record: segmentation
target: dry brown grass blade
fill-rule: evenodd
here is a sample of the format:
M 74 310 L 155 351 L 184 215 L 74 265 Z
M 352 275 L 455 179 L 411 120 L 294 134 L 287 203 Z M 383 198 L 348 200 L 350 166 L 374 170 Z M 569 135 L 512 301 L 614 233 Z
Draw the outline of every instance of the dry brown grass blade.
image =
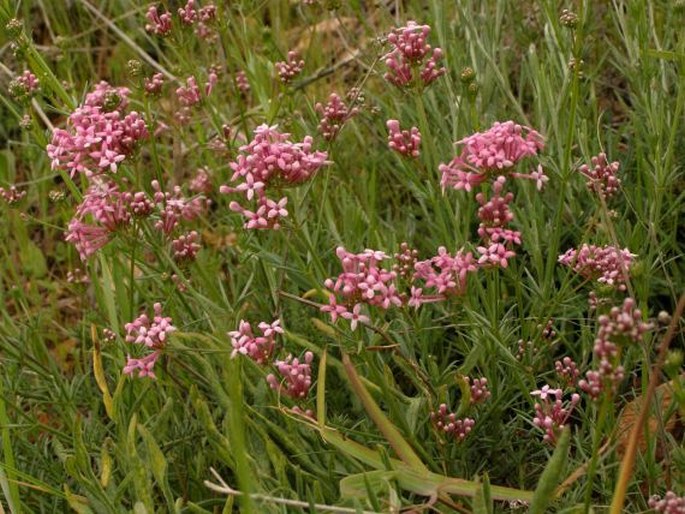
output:
M 627 491 L 635 461 L 639 436 L 647 418 L 647 413 L 654 396 L 661 377 L 661 372 L 665 363 L 669 345 L 679 329 L 682 315 L 685 308 L 685 293 L 683 293 L 679 300 L 670 324 L 659 346 L 657 360 L 652 368 L 648 387 L 635 422 L 630 433 L 620 468 L 619 476 L 610 509 L 610 514 L 620 514 L 623 508 Z
M 674 382 L 670 381 L 657 387 L 654 400 L 655 406 L 647 420 L 647 430 L 650 435 L 655 435 L 663 431 L 673 434 L 677 426 L 679 417 L 676 411 L 672 408 L 674 400 L 673 395 Z M 622 458 L 626 451 L 631 430 L 637 421 L 643 401 L 643 396 L 638 396 L 625 406 L 617 422 L 617 442 L 616 451 Z M 647 442 L 644 429 L 637 435 L 637 450 L 642 453 L 646 450 Z M 657 455 L 660 453 L 657 447 Z M 684 374 L 681 378 L 685 378 Z

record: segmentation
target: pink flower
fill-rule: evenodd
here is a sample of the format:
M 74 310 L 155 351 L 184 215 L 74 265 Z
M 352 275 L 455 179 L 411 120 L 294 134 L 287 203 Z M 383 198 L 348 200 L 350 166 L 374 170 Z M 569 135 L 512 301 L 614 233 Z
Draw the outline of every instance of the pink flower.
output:
M 656 495 L 651 496 L 648 502 L 649 508 L 652 509 L 658 513 L 669 514 L 685 514 L 685 496 L 678 496 L 675 492 L 668 490 L 662 498 Z
M 155 314 L 151 322 L 145 313 L 138 317 L 132 322 L 125 324 L 126 336 L 125 338 L 126 342 L 145 345 L 147 347 L 157 349 L 164 348 L 168 335 L 176 330 L 171 318 L 162 316 L 162 307 L 160 303 L 155 303 L 153 307 Z
M 314 356 L 312 352 L 306 351 L 303 362 L 289 354 L 284 361 L 276 361 L 274 364 L 283 379 L 278 380 L 274 374 L 269 374 L 266 379 L 271 388 L 294 399 L 302 399 L 306 397 L 312 384 L 311 373 L 311 366 Z
M 180 20 L 186 25 L 192 25 L 196 20 L 198 13 L 195 7 L 195 0 L 187 0 L 184 8 L 179 8 L 178 13 Z
M 477 249 L 481 256 L 478 260 L 478 265 L 485 267 L 497 267 L 508 268 L 508 260 L 517 254 L 513 251 L 508 249 L 501 243 L 493 243 L 486 247 L 480 245 Z
M 621 181 L 617 175 L 620 167 L 620 163 L 616 161 L 608 163 L 605 153 L 601 153 L 591 158 L 592 169 L 587 165 L 583 165 L 579 168 L 579 172 L 587 178 L 587 188 L 603 198 L 609 198 L 615 195 L 621 186 Z
M 419 25 L 410 20 L 405 27 L 397 28 L 387 36 L 388 42 L 392 45 L 392 49 L 385 57 L 385 63 L 388 69 L 384 78 L 398 87 L 408 87 L 418 81 L 425 87 L 447 72 L 445 67 L 438 67 L 438 63 L 442 58 L 442 52 L 440 48 L 433 49 L 427 41 L 431 28 L 427 25 Z M 415 68 L 419 70 L 418 77 L 413 76 Z
M 243 215 L 247 220 L 245 227 L 249 229 L 259 229 L 276 228 L 280 226 L 279 220 L 287 216 L 288 212 L 285 208 L 287 197 L 282 197 L 278 202 L 268 197 L 273 185 L 280 188 L 287 186 L 296 186 L 312 178 L 320 168 L 329 163 L 325 152 L 312 151 L 312 138 L 307 135 L 301 143 L 294 143 L 289 140 L 289 134 L 277 132 L 276 127 L 261 125 L 255 131 L 255 138 L 248 144 L 240 147 L 240 153 L 231 166 L 234 172 L 231 180 L 236 186 L 220 185 L 220 192 L 224 194 L 239 193 L 244 194 L 247 202 L 256 201 L 256 210 L 251 210 L 234 201 L 229 204 L 230 209 Z
M 326 141 L 333 141 L 344 125 L 347 121 L 358 113 L 359 109 L 355 107 L 350 110 L 348 107 L 336 93 L 332 93 L 326 105 L 320 103 L 316 103 L 315 110 L 322 115 L 319 123 L 318 130 Z
M 126 342 L 143 345 L 154 350 L 139 360 L 127 355 L 127 362 L 124 368 L 123 373 L 131 375 L 138 370 L 138 377 L 146 377 L 155 378 L 153 368 L 166 345 L 168 335 L 177 330 L 171 318 L 163 316 L 161 303 L 155 303 L 153 307 L 155 313 L 152 320 L 144 313 L 133 321 L 125 325 L 126 334 L 125 338 Z
M 194 76 L 191 76 L 186 79 L 186 87 L 182 86 L 176 89 L 176 94 L 180 103 L 187 108 L 198 104 L 201 100 L 200 91 Z
M 85 104 L 79 107 L 69 116 L 66 129 L 57 128 L 53 130 L 52 138 L 46 149 L 52 169 L 63 169 L 69 172 L 72 177 L 77 173 L 83 173 L 88 177 L 107 172 L 116 173 L 121 162 L 134 152 L 138 142 L 149 137 L 147 126 L 143 118 L 137 112 L 123 113 L 127 105 L 128 88 L 114 88 L 105 82 L 100 82 L 86 97 Z
M 369 324 L 370 320 L 367 316 L 360 314 L 361 304 L 359 303 L 353 307 L 352 313 L 348 311 L 341 313 L 342 317 L 351 321 L 351 326 L 352 332 L 356 330 L 358 323 Z
M 160 15 L 156 6 L 150 6 L 146 14 L 146 18 L 148 22 L 145 26 L 145 31 L 161 36 L 166 36 L 170 33 L 172 28 L 171 21 L 171 15 L 168 11 Z
M 430 412 L 430 419 L 438 430 L 447 435 L 454 437 L 457 442 L 462 442 L 472 430 L 475 425 L 475 421 L 471 418 L 458 419 L 455 413 L 449 411 L 447 405 L 443 403 L 439 407 L 438 412 Z
M 187 261 L 194 260 L 198 251 L 200 250 L 201 246 L 198 242 L 199 240 L 199 234 L 195 231 L 188 232 L 190 233 L 180 235 L 180 236 L 172 241 L 173 258 L 178 261 Z
M 622 250 L 609 245 L 601 247 L 593 245 L 584 244 L 578 249 L 570 249 L 565 253 L 559 256 L 558 262 L 569 267 L 582 276 L 615 287 L 620 290 L 625 290 L 633 260 L 636 255 L 631 253 L 627 248 Z
M 233 349 L 231 354 L 231 358 L 235 358 L 239 354 L 247 356 L 259 364 L 264 364 L 270 359 L 275 347 L 275 335 L 285 333 L 280 326 L 280 320 L 276 320 L 270 324 L 261 321 L 258 326 L 262 333 L 262 336 L 254 336 L 250 323 L 241 320 L 237 331 L 232 331 L 228 333 L 231 338 Z
M 161 90 L 164 83 L 164 77 L 162 73 L 155 73 L 149 78 L 146 77 L 144 80 L 144 89 L 146 94 L 151 95 L 157 95 L 161 93 Z
M 40 85 L 39 79 L 29 70 L 26 70 L 14 80 L 24 91 L 28 95 L 33 95 L 38 89 Z
M 146 377 L 154 379 L 156 378 L 153 369 L 158 359 L 161 354 L 161 350 L 157 350 L 140 359 L 136 359 L 127 354 L 127 362 L 123 370 L 123 374 L 132 375 L 137 371 L 139 378 Z
M 340 315 L 347 312 L 347 308 L 343 305 L 337 304 L 337 300 L 335 295 L 329 293 L 329 304 L 327 305 L 321 306 L 320 310 L 323 312 L 328 312 L 330 315 L 332 323 L 335 323 Z
M 540 403 L 535 403 L 535 415 L 533 422 L 535 425 L 545 431 L 543 441 L 553 444 L 556 442 L 558 436 L 563 429 L 567 421 L 573 410 L 580 400 L 579 394 L 572 394 L 570 402 L 565 405 L 562 400 L 563 392 L 561 389 L 552 389 L 549 385 L 545 385 L 541 390 L 532 391 L 531 395 L 540 397 Z
M 294 51 L 289 51 L 287 55 L 287 60 L 276 62 L 275 65 L 277 71 L 280 79 L 284 84 L 288 84 L 297 76 L 301 73 L 304 68 L 305 63 L 304 60 L 300 59 L 298 53 Z
M 17 189 L 16 185 L 12 185 L 6 189 L 0 186 L 0 196 L 3 200 L 9 204 L 12 204 L 17 202 L 26 196 L 27 192 L 25 190 L 21 191 Z
M 389 131 L 388 141 L 388 145 L 390 149 L 406 157 L 417 158 L 420 154 L 421 135 L 418 128 L 414 127 L 408 130 L 401 130 L 399 121 L 395 120 L 387 120 L 386 125 Z
M 236 86 L 242 95 L 247 95 L 250 91 L 250 85 L 248 80 L 247 75 L 244 70 L 239 70 L 235 76 L 235 82 Z

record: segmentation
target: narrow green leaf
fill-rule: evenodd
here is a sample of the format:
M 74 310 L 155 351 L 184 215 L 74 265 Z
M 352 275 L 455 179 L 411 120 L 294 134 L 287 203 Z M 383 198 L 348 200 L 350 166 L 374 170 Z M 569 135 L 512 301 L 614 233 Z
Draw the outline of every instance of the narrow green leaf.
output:
M 173 506 L 174 502 L 172 493 L 167 480 L 167 469 L 168 465 L 165 457 L 151 433 L 142 425 L 138 425 L 137 428 L 143 439 L 146 445 L 147 455 L 153 475 L 158 485 L 161 489 L 170 508 L 170 512 L 173 512 Z
M 362 383 L 348 355 L 343 352 L 342 359 L 345 370 L 352 388 L 362 403 L 365 409 L 378 428 L 403 462 L 417 469 L 428 471 L 423 463 L 406 440 L 402 436 L 397 428 L 393 425 L 373 399 Z
M 326 406 L 325 395 L 327 354 L 327 350 L 325 348 L 320 360 L 317 381 L 317 394 L 316 398 L 317 412 L 317 421 L 320 428 L 324 427 L 326 423 Z
M 529 512 L 531 514 L 543 514 L 546 510 L 548 505 L 554 496 L 554 491 L 560 480 L 564 467 L 570 445 L 570 429 L 565 427 L 557 443 L 556 448 L 542 474 L 536 487 Z
M 494 510 L 494 506 L 491 494 L 489 479 L 488 474 L 484 474 L 481 482 L 479 482 L 475 497 L 473 503 L 473 514 L 493 514 Z

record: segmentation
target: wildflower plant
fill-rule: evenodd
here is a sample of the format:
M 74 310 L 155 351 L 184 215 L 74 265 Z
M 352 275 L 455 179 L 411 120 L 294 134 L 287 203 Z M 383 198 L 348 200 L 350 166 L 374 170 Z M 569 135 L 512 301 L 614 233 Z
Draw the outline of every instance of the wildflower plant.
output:
M 396 12 L 353 2 L 246 3 L 185 0 L 126 9 L 118 2 L 30 3 L 0 7 L 3 101 L 0 105 L 0 232 L 6 243 L 0 258 L 0 293 L 4 306 L 0 334 L 0 422 L 3 504 L 11 512 L 201 511 L 220 502 L 249 513 L 304 509 L 326 512 L 431 510 L 491 511 L 525 505 L 533 512 L 594 508 L 614 502 L 613 511 L 681 512 L 677 486 L 683 385 L 678 359 L 684 302 L 675 302 L 683 281 L 677 145 L 685 94 L 674 58 L 682 53 L 670 7 L 656 3 L 648 16 L 583 2 L 575 12 L 492 2 L 435 3 L 429 10 L 409 2 Z M 629 405 L 646 405 L 631 428 Z M 589 37 L 598 22 L 604 29 L 602 41 Z M 590 157 L 599 134 L 603 153 Z M 634 48 L 646 49 L 635 68 Z

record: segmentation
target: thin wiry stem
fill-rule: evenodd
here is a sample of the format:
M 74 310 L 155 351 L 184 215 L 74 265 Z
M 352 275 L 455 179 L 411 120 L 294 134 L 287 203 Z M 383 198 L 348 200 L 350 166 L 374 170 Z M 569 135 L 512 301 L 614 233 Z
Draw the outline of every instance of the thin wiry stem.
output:
M 179 82 L 179 79 L 156 61 L 108 18 L 86 0 L 80 0 L 80 3 L 88 10 L 107 25 L 117 36 L 135 51 L 142 59 L 146 61 L 154 68 L 163 74 L 169 79 L 175 82 Z
M 375 511 L 361 510 L 353 508 L 341 507 L 323 504 L 312 504 L 308 502 L 264 495 L 262 494 L 255 493 L 248 495 L 253 500 L 273 503 L 306 509 L 313 507 L 319 512 L 348 513 L 353 514 L 357 513 L 366 514 L 380 514 Z M 205 486 L 214 491 L 223 494 L 231 496 L 242 496 L 246 494 L 229 486 L 217 472 L 213 467 L 209 469 L 220 484 L 213 483 L 208 480 L 204 481 Z

